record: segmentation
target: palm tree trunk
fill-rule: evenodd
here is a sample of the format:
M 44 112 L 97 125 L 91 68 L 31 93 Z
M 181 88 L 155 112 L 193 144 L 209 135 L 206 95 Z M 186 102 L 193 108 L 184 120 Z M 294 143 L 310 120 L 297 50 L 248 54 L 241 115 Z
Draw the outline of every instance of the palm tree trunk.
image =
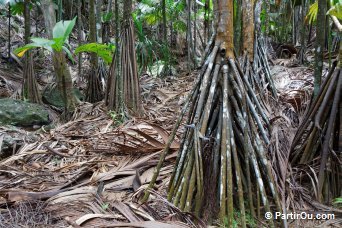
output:
M 318 0 L 317 24 L 316 44 L 315 45 L 315 64 L 314 69 L 315 67 L 314 74 L 314 96 L 318 95 L 321 84 L 321 79 L 323 68 L 323 50 L 325 46 L 325 27 L 327 2 L 326 0 Z
M 218 1 L 218 14 L 220 15 L 220 19 L 218 24 L 217 33 L 216 43 L 222 43 L 221 45 L 222 49 L 225 53 L 225 57 L 233 59 L 234 57 L 234 34 L 233 17 L 234 19 L 233 10 L 233 1 L 227 0 L 220 0 L 222 1 Z
M 246 51 L 248 57 L 250 61 L 253 61 L 254 57 L 254 0 L 245 0 L 243 1 L 242 2 L 242 11 L 243 17 L 242 15 L 243 21 L 243 51 Z
M 23 99 L 27 99 L 31 102 L 36 103 L 42 103 L 41 99 L 36 79 L 33 64 L 32 55 L 31 51 L 28 51 L 25 56 L 25 63 L 23 71 L 23 84 L 22 89 Z M 24 38 L 25 40 L 25 44 L 28 44 L 30 39 L 31 28 L 30 21 L 30 10 L 29 8 L 30 0 L 25 0 L 24 3 L 24 16 L 25 30 L 25 34 Z
M 117 47 L 117 51 L 115 52 L 112 64 L 110 68 L 107 85 L 106 98 L 106 103 L 111 111 L 112 110 L 121 115 L 126 115 L 127 118 L 130 115 L 141 116 L 143 113 L 140 95 L 140 85 L 137 70 L 133 22 L 131 17 L 132 9 L 132 0 L 128 0 L 124 2 L 124 6 L 122 30 L 120 41 L 120 47 Z
M 166 46 L 167 43 L 167 28 L 166 13 L 166 4 L 165 0 L 162 0 L 162 12 L 163 28 L 163 41 Z
M 233 0 L 217 0 L 214 5 L 214 12 L 216 35 L 206 48 L 203 64 L 196 83 L 188 98 L 190 106 L 183 139 L 169 184 L 168 193 L 168 199 L 182 210 L 187 211 L 192 211 L 198 216 L 202 215 L 209 220 L 219 217 L 221 222 L 225 221 L 225 226 L 232 227 L 234 219 L 234 210 L 241 211 L 241 226 L 246 228 L 246 217 L 245 208 L 251 208 L 251 214 L 263 214 L 255 212 L 269 212 L 271 203 L 275 205 L 278 212 L 282 210 L 276 185 L 270 163 L 266 156 L 267 147 L 270 143 L 268 130 L 263 126 L 269 126 L 269 121 L 265 113 L 266 106 L 258 101 L 254 91 L 263 91 L 264 86 L 252 87 L 243 72 L 250 74 L 250 80 L 262 80 L 259 73 L 255 73 L 247 60 L 243 67 L 234 56 Z M 152 179 L 156 180 L 162 161 L 165 157 L 168 150 L 166 147 Z M 256 203 L 257 208 L 253 207 L 254 201 L 259 198 L 262 205 Z M 269 225 L 274 226 L 273 221 L 269 220 Z M 244 192 L 251 193 L 245 197 Z M 265 54 L 259 60 L 265 58 Z M 154 183 L 150 183 L 150 189 Z M 143 199 L 147 199 L 148 193 Z M 254 193 L 252 190 L 257 189 Z

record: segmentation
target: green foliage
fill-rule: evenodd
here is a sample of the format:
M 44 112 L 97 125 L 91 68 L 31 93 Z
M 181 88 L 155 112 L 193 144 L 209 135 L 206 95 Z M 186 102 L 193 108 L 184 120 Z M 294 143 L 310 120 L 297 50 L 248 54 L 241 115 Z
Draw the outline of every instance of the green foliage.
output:
M 335 4 L 328 10 L 327 15 L 335 16 L 339 19 L 342 20 L 342 2 L 339 2 Z
M 16 4 L 12 5 L 11 6 L 11 14 L 14 15 L 18 15 L 23 14 L 24 10 L 24 2 L 17 2 Z
M 10 5 L 10 11 L 11 15 L 15 15 L 22 14 L 24 11 L 24 5 L 23 1 L 17 0 L 0 0 L 0 6 L 6 6 L 7 4 Z
M 241 227 L 241 212 L 234 209 L 234 218 L 233 222 L 232 227 L 235 228 Z M 246 213 L 246 223 L 247 227 L 256 227 L 256 222 L 254 218 L 248 213 Z M 228 218 L 224 218 L 223 223 L 220 227 L 225 228 L 229 228 L 228 225 Z
M 76 54 L 80 53 L 81 52 L 88 52 L 95 53 L 100 57 L 107 63 L 105 64 L 110 64 L 112 61 L 112 57 L 115 50 L 115 46 L 111 44 L 111 45 L 102 44 L 94 43 L 89 43 L 80 46 L 76 48 L 75 53 Z
M 114 111 L 110 110 L 108 113 L 108 114 L 111 118 L 112 119 L 115 126 L 118 126 L 122 124 L 122 122 L 123 124 L 125 120 L 125 116 L 124 113 L 121 113 L 119 114 Z
M 12 15 L 22 15 L 24 11 L 24 1 L 22 0 L 0 0 L 0 6 L 4 6 L 8 4 L 11 6 L 10 10 Z M 32 7 L 32 5 L 37 3 L 39 1 L 37 0 L 31 0 L 29 6 L 30 7 Z
M 108 22 L 112 19 L 113 15 L 113 12 L 108 12 L 110 13 L 106 13 L 102 14 L 101 18 L 101 22 L 103 23 Z
M 22 47 L 16 49 L 14 52 L 18 57 L 22 57 L 28 50 L 35 48 L 43 48 L 51 52 L 53 51 L 60 52 L 64 50 L 68 56 L 72 61 L 74 61 L 72 55 L 70 51 L 66 46 L 68 46 L 68 42 L 67 41 L 76 21 L 76 16 L 73 20 L 67 21 L 61 21 L 57 23 L 56 24 L 53 29 L 53 39 L 51 40 L 43 38 L 31 38 L 31 39 L 33 43 L 28 44 Z
M 139 4 L 135 13 L 137 19 L 145 23 L 150 26 L 154 26 L 162 22 L 162 9 L 160 0 L 142 0 Z M 185 9 L 186 4 L 185 1 L 180 0 L 176 1 L 170 0 L 166 0 L 165 3 L 166 11 L 166 15 L 167 21 L 173 21 L 173 29 L 180 32 L 186 32 L 186 25 L 185 21 L 181 17 L 181 16 Z
M 53 31 L 53 36 L 52 40 L 43 38 L 31 37 L 32 43 L 26 45 L 22 47 L 16 49 L 14 52 L 18 57 L 22 57 L 28 50 L 35 48 L 42 48 L 47 50 L 50 52 L 54 51 L 59 52 L 64 51 L 71 60 L 74 61 L 73 56 L 69 48 L 68 39 L 75 25 L 76 17 L 72 20 L 64 21 L 60 21 L 54 26 Z M 91 52 L 95 53 L 100 57 L 108 64 L 112 63 L 112 58 L 114 51 L 114 45 L 110 45 L 93 43 L 82 45 L 75 49 L 75 54 L 82 52 Z
M 109 203 L 103 203 L 101 206 L 101 207 L 103 210 L 107 210 L 109 207 Z
M 140 19 L 139 21 L 135 12 L 133 15 L 133 20 L 136 30 L 136 34 L 138 39 L 136 43 L 136 47 L 137 61 L 139 65 L 140 71 L 152 65 L 154 60 L 157 56 L 154 50 L 156 49 L 155 45 L 159 45 L 158 43 L 148 38 L 148 37 L 144 32 L 143 27 L 143 23 Z
M 213 17 L 213 5 L 212 1 L 209 1 L 209 5 L 207 14 L 205 14 L 205 7 L 204 9 L 205 4 L 205 0 L 201 0 L 200 3 L 201 3 L 200 5 L 204 7 L 200 7 L 197 11 L 197 18 L 199 17 L 203 17 L 205 19 L 212 19 Z M 236 6 L 236 5 L 234 2 L 234 9 Z M 234 17 L 235 19 L 235 14 Z M 235 9 L 234 10 L 235 13 Z
M 183 21 L 178 20 L 173 23 L 173 27 L 176 31 L 185 32 L 186 32 L 187 28 L 186 22 L 185 24 Z
M 139 4 L 136 11 L 133 14 L 133 19 L 136 30 L 136 34 L 138 39 L 136 42 L 137 61 L 139 66 L 139 71 L 147 70 L 151 71 L 153 64 L 160 61 L 164 63 L 167 70 L 172 62 L 171 53 L 169 46 L 161 41 L 156 37 L 154 32 L 151 32 L 143 27 L 147 25 L 151 28 L 161 23 L 162 23 L 162 12 L 161 1 L 157 0 L 142 0 Z M 176 1 L 166 0 L 166 18 L 168 22 L 172 21 L 172 28 L 169 28 L 180 33 L 186 32 L 187 28 L 185 21 L 181 16 L 185 9 L 185 1 L 180 0 Z
M 341 197 L 334 199 L 333 204 L 333 205 L 338 207 L 342 207 L 342 197 Z
M 306 19 L 309 23 L 310 24 L 316 21 L 317 17 L 318 9 L 318 1 L 316 1 L 309 7 L 309 11 L 306 17 Z
M 75 25 L 76 19 L 77 18 L 76 16 L 73 20 L 63 21 L 61 21 L 57 22 L 53 29 L 53 38 L 62 38 L 63 43 L 67 40 L 72 30 Z
M 329 3 L 330 8 L 327 12 L 326 14 L 328 15 L 335 16 L 339 19 L 342 20 L 342 2 L 339 0 L 330 0 Z M 309 11 L 306 17 L 306 19 L 309 23 L 310 24 L 316 21 L 317 17 L 318 9 L 318 2 L 317 0 L 309 7 Z

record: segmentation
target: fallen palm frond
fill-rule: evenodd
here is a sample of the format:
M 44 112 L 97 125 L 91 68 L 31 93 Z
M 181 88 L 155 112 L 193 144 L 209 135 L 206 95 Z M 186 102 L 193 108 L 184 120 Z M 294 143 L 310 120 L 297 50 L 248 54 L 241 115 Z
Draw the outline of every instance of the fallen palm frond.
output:
M 158 192 L 152 189 L 147 189 L 147 190 L 151 195 L 151 200 L 149 201 L 149 205 L 158 205 L 162 205 L 168 209 L 168 211 L 164 211 L 163 214 L 169 218 L 166 220 L 178 220 L 193 226 L 194 227 L 206 227 L 206 224 L 200 219 L 191 213 L 183 212 L 180 209 L 170 202 L 165 198 Z M 139 200 L 144 193 L 145 193 L 144 189 L 140 189 L 140 191 L 137 191 L 133 196 L 136 202 L 139 202 Z M 160 212 L 161 211 L 166 210 L 161 208 Z
M 113 121 L 106 113 L 102 103 L 92 104 L 83 103 L 76 111 L 73 120 L 57 127 L 49 132 L 41 131 L 39 140 L 35 139 L 36 142 L 23 142 L 20 148 L 16 153 L 0 162 L 0 210 L 11 210 L 18 204 L 32 201 L 45 202 L 44 213 L 49 215 L 49 223 L 76 226 L 97 227 L 126 226 L 151 227 L 159 226 L 182 227 L 189 227 L 189 220 L 184 220 L 176 216 L 177 212 L 171 212 L 167 205 L 162 206 L 163 210 L 155 209 L 162 205 L 159 203 L 139 205 L 131 200 L 133 193 L 139 189 L 143 189 L 152 179 L 154 166 L 158 163 L 161 150 L 165 147 L 169 132 L 156 124 L 142 121 L 133 120 L 124 124 L 117 128 L 112 128 Z M 172 152 L 166 159 L 167 163 L 161 170 L 157 182 L 156 189 L 165 189 L 172 170 L 171 162 L 175 159 L 176 155 Z M 175 151 L 180 147 L 176 139 L 171 146 L 171 150 Z M 3 221 L 6 225 L 10 218 L 8 214 L 1 214 L 7 217 Z M 171 213 L 176 213 L 173 219 L 169 218 Z M 25 224 L 19 220 L 18 225 Z
M 293 167 L 301 167 L 298 171 L 298 181 L 307 187 L 314 188 L 313 195 L 317 200 L 328 204 L 333 199 L 341 195 L 341 162 L 341 104 L 342 76 L 341 66 L 334 64 L 323 84 L 317 97 L 313 99 L 305 114 L 292 143 L 290 160 Z
M 51 217 L 50 213 L 44 210 L 46 205 L 44 202 L 38 201 L 27 201 L 25 202 L 21 202 L 12 206 L 8 204 L 5 210 L 2 209 L 0 213 L 0 227 L 50 227 L 52 223 Z
M 145 75 L 142 79 L 142 95 L 145 106 L 144 108 L 146 116 L 155 123 L 167 130 L 172 131 L 174 124 L 174 122 L 178 117 L 179 110 L 183 107 L 186 100 L 187 94 L 191 91 L 193 82 L 195 77 L 195 73 L 189 75 L 181 75 L 176 78 L 174 77 L 169 78 L 166 80 L 159 78 L 155 78 Z M 181 128 L 179 132 L 183 132 Z

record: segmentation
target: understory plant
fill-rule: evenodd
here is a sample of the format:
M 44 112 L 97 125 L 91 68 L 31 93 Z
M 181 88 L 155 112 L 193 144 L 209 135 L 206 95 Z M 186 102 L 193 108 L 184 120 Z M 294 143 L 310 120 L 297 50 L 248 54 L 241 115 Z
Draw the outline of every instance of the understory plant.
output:
M 65 111 L 68 112 L 73 111 L 75 104 L 79 101 L 75 100 L 77 99 L 72 92 L 72 79 L 69 71 L 66 66 L 65 53 L 71 61 L 74 62 L 74 60 L 69 43 L 68 44 L 69 37 L 75 25 L 76 17 L 72 20 L 60 21 L 54 26 L 53 31 L 53 35 L 52 39 L 49 39 L 37 37 L 32 37 L 31 39 L 32 43 L 27 44 L 24 46 L 16 49 L 14 52 L 18 57 L 23 57 L 26 52 L 32 49 L 37 48 L 42 48 L 48 51 L 53 54 L 53 58 L 55 69 L 57 81 L 57 85 L 58 89 L 62 95 L 64 101 L 65 107 Z M 82 52 L 95 53 L 104 60 L 105 63 L 110 64 L 112 61 L 112 55 L 115 49 L 114 45 L 110 45 L 94 43 L 90 43 L 79 46 L 75 51 L 75 55 Z
M 14 51 L 17 56 L 21 57 L 29 50 L 36 48 L 42 48 L 48 51 L 53 54 L 53 60 L 56 76 L 57 86 L 58 90 L 62 95 L 65 107 L 65 115 L 73 111 L 77 102 L 78 102 L 72 91 L 72 80 L 71 75 L 66 62 L 64 52 L 74 62 L 72 55 L 70 51 L 70 46 L 68 43 L 68 39 L 71 33 L 76 21 L 76 16 L 73 20 L 63 21 L 58 21 L 53 28 L 52 35 L 52 39 L 48 39 L 36 37 L 31 38 L 32 43 L 26 44 L 25 46 L 18 48 Z

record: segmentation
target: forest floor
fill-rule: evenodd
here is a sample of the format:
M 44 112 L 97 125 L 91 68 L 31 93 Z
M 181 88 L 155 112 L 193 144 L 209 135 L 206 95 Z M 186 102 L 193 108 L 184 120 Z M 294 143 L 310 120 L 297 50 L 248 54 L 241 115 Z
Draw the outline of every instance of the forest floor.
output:
M 188 214 L 183 214 L 165 200 L 166 192 L 179 144 L 182 128 L 178 131 L 178 137 L 172 145 L 172 150 L 163 167 L 150 202 L 141 206 L 138 200 L 151 178 L 160 153 L 164 147 L 188 92 L 189 92 L 196 77 L 196 72 L 189 74 L 181 71 L 180 75 L 160 79 L 146 75 L 141 79 L 142 95 L 146 117 L 139 119 L 135 118 L 122 123 L 108 112 L 102 102 L 94 104 L 82 103 L 77 109 L 71 121 L 64 123 L 56 123 L 56 128 L 47 131 L 43 127 L 34 131 L 20 128 L 4 126 L 0 127 L 0 133 L 10 134 L 14 137 L 22 138 L 24 142 L 16 153 L 0 161 L 1 172 L 0 179 L 0 204 L 8 206 L 0 212 L 0 227 L 26 225 L 30 227 L 34 225 L 61 227 L 81 225 L 87 227 L 140 223 L 146 220 L 155 220 L 171 224 L 172 228 L 178 226 L 189 227 L 194 219 Z M 312 71 L 309 67 L 295 66 L 288 66 L 291 60 L 275 60 L 275 65 L 270 68 L 280 96 L 280 110 L 290 116 L 287 131 L 293 132 L 287 135 L 294 135 L 304 103 L 309 100 L 309 94 L 312 87 Z M 11 83 L 20 82 L 21 72 L 17 71 L 10 74 L 1 66 L 0 76 L 15 78 Z M 146 228 L 154 225 L 146 223 Z
M 171 146 L 171 152 L 167 157 L 151 196 L 151 200 L 147 204 L 140 205 L 138 200 L 152 177 L 154 169 L 184 102 L 185 98 L 197 76 L 196 72 L 186 73 L 185 66 L 179 64 L 178 75 L 159 78 L 146 75 L 141 77 L 142 98 L 146 116 L 142 118 L 134 118 L 124 122 L 106 110 L 103 102 L 93 104 L 83 103 L 78 106 L 70 122 L 64 123 L 59 122 L 57 112 L 49 108 L 50 117 L 54 122 L 54 128 L 41 127 L 37 129 L 27 129 L 10 126 L 0 126 L 0 150 L 4 135 L 8 135 L 21 141 L 14 153 L 0 160 L 0 227 L 81 227 L 128 226 L 161 227 L 188 227 L 196 224 L 196 218 L 180 211 L 166 200 L 167 185 L 172 172 L 184 125 L 179 129 L 176 139 Z M 294 58 L 273 60 L 274 65 L 270 67 L 279 95 L 279 104 L 278 111 L 287 117 L 288 144 L 292 140 L 304 109 L 310 98 L 313 83 L 312 68 L 294 65 Z M 18 62 L 8 63 L 6 59 L 1 59 L 0 76 L 5 80 L 0 83 L 0 89 L 10 88 L 6 96 L 16 98 L 21 84 L 22 73 Z M 38 72 L 40 82 L 42 86 L 49 82 L 51 73 L 42 67 L 48 63 L 41 63 Z M 1 56 L 6 56 L 5 45 L 0 50 Z M 306 226 L 311 228 L 314 224 L 308 222 Z M 296 227 L 297 223 L 290 225 Z

